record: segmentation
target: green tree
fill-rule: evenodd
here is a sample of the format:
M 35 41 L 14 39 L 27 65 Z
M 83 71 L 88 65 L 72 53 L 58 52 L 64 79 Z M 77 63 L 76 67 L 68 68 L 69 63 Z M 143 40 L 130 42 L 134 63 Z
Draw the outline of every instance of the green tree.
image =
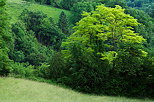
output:
M 152 17 L 154 18 L 154 4 L 153 2 L 150 6 L 150 7 L 147 8 L 148 14 Z
M 52 47 L 53 49 L 58 51 L 59 49 L 60 51 L 60 48 L 62 41 L 65 37 L 64 33 L 62 33 L 62 32 L 58 27 L 53 21 L 52 19 L 47 19 L 49 20 L 44 21 L 42 25 L 41 25 L 39 29 L 40 31 L 38 33 L 38 38 L 39 42 L 43 44 L 44 45 Z
M 115 5 L 119 5 L 124 8 L 124 7 L 128 6 L 127 5 L 125 0 L 96 0 L 96 2 L 99 2 L 106 5 L 107 6 L 111 7 L 115 7 Z
M 147 14 L 143 11 L 132 8 L 127 8 L 125 12 L 128 14 L 129 14 L 135 18 L 136 20 L 137 18 L 139 23 L 140 23 L 139 25 L 135 27 L 135 32 L 140 33 L 146 40 L 147 38 L 147 42 L 145 43 L 144 44 L 145 47 L 149 49 L 152 49 L 154 42 L 154 38 L 153 40 L 154 34 L 153 36 L 154 30 L 154 22 L 152 18 Z M 152 50 L 150 53 L 153 52 Z
M 61 8 L 61 1 L 63 0 L 47 0 L 47 4 L 49 4 L 55 7 Z
M 11 40 L 11 36 L 9 36 L 8 31 L 9 27 L 7 21 L 7 15 L 5 10 L 6 10 L 5 8 L 6 2 L 5 0 L 1 0 L 0 3 L 0 75 L 7 75 L 10 71 L 10 64 L 9 66 L 10 59 L 8 57 L 8 53 L 9 49 L 8 48 L 8 44 L 9 44 Z
M 59 50 L 61 43 L 62 39 L 64 38 L 64 34 L 62 32 L 54 22 L 52 18 L 48 18 L 46 17 L 48 16 L 43 13 L 38 11 L 36 12 L 26 10 L 25 9 L 21 15 L 21 20 L 25 23 L 26 27 L 26 28 L 29 32 L 31 29 L 34 33 L 36 37 L 40 43 L 46 46 L 51 46 L 53 49 L 58 50 Z
M 62 8 L 65 9 L 70 10 L 71 7 L 76 3 L 81 1 L 83 0 L 62 0 L 61 3 Z
M 143 58 L 148 54 L 142 50 L 142 44 L 145 40 L 143 37 L 133 31 L 133 27 L 139 24 L 135 18 L 129 15 L 124 13 L 124 9 L 118 5 L 114 8 L 106 7 L 103 5 L 100 6 L 98 6 L 96 10 L 89 13 L 85 12 L 83 15 L 84 17 L 76 24 L 78 25 L 74 27 L 75 31 L 63 44 L 64 50 L 63 51 L 64 57 L 66 61 L 71 61 L 69 65 L 71 65 L 69 68 L 73 71 L 68 78 L 68 79 L 73 81 L 68 84 L 81 91 L 88 92 L 92 92 L 96 93 L 103 92 L 107 94 L 114 95 L 118 94 L 122 95 L 130 94 L 129 90 L 125 91 L 124 88 L 131 82 L 136 85 L 134 80 L 131 80 L 134 74 L 135 76 L 143 71 L 142 66 L 143 62 L 142 58 Z M 126 80 L 127 75 L 130 75 L 129 79 L 130 81 L 126 85 L 125 83 L 120 87 L 121 82 Z M 98 90 L 96 87 L 97 85 L 103 85 Z M 73 80 L 80 83 L 75 84 Z M 132 61 L 127 60 L 132 58 Z M 121 74 L 126 75 L 126 76 L 121 76 Z M 112 89 L 116 86 L 117 88 Z M 112 76 L 112 74 L 115 75 L 116 76 Z M 137 77 L 134 78 L 137 80 Z M 119 91 L 123 90 L 124 92 Z M 117 72 L 114 74 L 112 73 Z M 139 92 L 142 90 L 138 91 Z
M 116 8 L 108 8 L 104 6 L 98 6 L 98 7 L 95 12 L 89 13 L 84 13 L 83 16 L 86 16 L 78 22 L 76 27 L 74 27 L 76 31 L 75 33 L 70 36 L 68 43 L 69 43 L 73 42 L 77 40 L 82 42 L 87 45 L 93 49 L 98 53 L 98 52 L 102 52 L 106 51 L 100 46 L 106 47 L 104 46 L 108 46 L 110 47 L 106 50 L 112 51 L 114 51 L 118 50 L 119 45 L 117 44 L 122 43 L 128 43 L 128 42 L 140 44 L 141 43 L 146 40 L 141 36 L 140 36 L 136 33 L 134 33 L 132 26 L 136 26 L 139 24 L 136 19 L 135 19 L 131 16 L 124 13 L 124 8 L 123 10 L 120 6 L 116 6 Z M 104 44 L 104 42 L 106 42 L 105 45 L 101 45 L 99 44 Z
M 65 15 L 64 11 L 62 11 L 59 17 L 58 26 L 62 31 L 62 32 L 68 36 L 69 35 L 68 22 L 66 14 Z
M 65 68 L 64 60 L 63 59 L 63 55 L 62 57 L 61 53 L 57 52 L 56 51 L 49 62 L 50 66 L 46 69 L 48 73 L 49 74 L 45 77 L 49 78 L 54 79 L 60 78 L 66 73 Z
M 47 62 L 47 61 L 50 57 L 52 54 L 52 50 L 49 49 L 51 48 L 48 48 L 39 43 L 34 34 L 35 33 L 31 31 L 27 31 L 27 30 L 23 22 L 18 22 L 12 25 L 12 33 L 14 36 L 14 44 L 13 48 L 10 52 L 9 55 L 10 59 L 14 60 L 16 62 L 27 62 L 32 65 L 39 66 L 37 65 L 41 65 L 41 63 Z
M 26 9 L 21 13 L 20 17 L 21 19 L 26 25 L 27 30 L 31 30 L 35 32 L 37 34 L 38 34 L 40 26 L 43 24 L 44 20 L 47 16 L 47 15 L 39 11 L 33 12 L 34 11 L 30 11 Z
M 81 1 L 83 2 L 78 2 L 73 5 L 73 7 L 71 7 L 71 11 L 73 11 L 73 16 L 74 14 L 73 18 L 73 22 L 75 22 L 75 23 L 79 21 L 82 17 L 82 15 L 80 15 L 84 12 L 82 11 L 90 12 L 94 10 L 95 10 L 96 6 L 100 4 L 101 3 L 94 2 L 96 1 L 92 2 L 88 2 L 84 1 L 85 2 Z

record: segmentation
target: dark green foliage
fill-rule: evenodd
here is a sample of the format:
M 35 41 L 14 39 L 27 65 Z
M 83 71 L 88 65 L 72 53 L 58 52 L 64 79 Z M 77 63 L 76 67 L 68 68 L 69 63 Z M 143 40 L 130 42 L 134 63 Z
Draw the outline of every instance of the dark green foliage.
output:
M 72 6 L 74 7 L 71 7 L 71 11 L 73 11 L 74 12 L 73 21 L 75 23 L 79 21 L 82 17 L 82 15 L 81 15 L 84 11 L 89 12 L 93 11 L 94 9 L 95 11 L 96 6 L 99 5 L 100 5 L 100 3 L 94 2 L 77 2 L 77 3 Z
M 154 97 L 154 90 L 153 92 L 154 86 L 154 62 L 153 64 L 154 60 L 154 57 L 148 56 L 150 57 L 148 57 L 145 59 L 144 60 L 143 69 L 144 67 L 144 72 L 142 73 L 144 73 L 146 77 L 145 81 L 146 89 L 145 87 L 146 91 L 147 89 L 146 94 L 152 97 Z
M 116 58 L 114 63 L 115 63 L 113 67 L 114 69 L 112 70 L 117 71 L 114 73 L 119 73 L 117 74 L 124 73 L 122 74 L 126 76 L 125 77 L 133 75 L 136 76 L 138 72 L 139 73 L 143 70 L 141 66 L 143 63 L 144 56 L 142 54 L 141 48 L 142 49 L 141 45 L 136 44 L 136 45 L 131 43 L 129 44 L 121 44 L 120 47 L 120 51 L 119 49 L 118 54 L 117 58 Z
M 119 5 L 124 8 L 127 7 L 126 1 L 124 0 L 96 0 L 96 1 L 106 5 L 107 6 L 111 7 L 115 7 L 115 5 Z
M 139 96 L 137 97 L 144 96 L 152 97 L 152 95 L 153 91 L 147 91 L 151 89 L 151 86 L 147 86 L 147 85 L 151 85 L 154 83 L 149 83 L 149 80 L 146 79 L 150 76 L 151 76 L 147 70 L 147 68 L 143 67 L 145 63 L 144 64 L 145 58 L 141 56 L 139 55 L 141 54 L 136 54 L 135 52 L 136 47 L 133 45 L 129 45 L 128 49 L 125 51 L 119 51 L 118 57 L 116 59 L 114 63 L 115 63 L 113 69 L 110 73 L 110 77 L 106 83 L 106 87 L 105 87 L 107 91 L 105 93 L 114 95 L 119 94 L 117 95 L 134 96 Z M 151 79 L 152 80 L 153 80 L 152 76 Z M 148 63 L 150 62 L 145 62 Z M 146 61 L 148 61 L 147 59 Z M 151 80 L 150 82 L 152 82 Z
M 44 62 L 45 62 L 49 59 L 52 54 L 52 50 L 51 50 L 48 48 L 38 43 L 38 42 L 34 35 L 34 32 L 30 31 L 27 31 L 23 23 L 21 22 L 19 22 L 15 24 L 12 27 L 12 32 L 14 36 L 14 47 L 12 51 L 10 51 L 9 55 L 11 59 L 17 62 L 28 62 L 33 65 L 37 66 Z
M 31 53 L 30 55 L 26 56 L 25 60 L 29 62 L 31 65 L 38 66 L 42 64 L 42 63 L 47 61 L 47 59 L 43 54 L 39 54 Z
M 20 50 L 25 53 L 28 54 L 29 54 L 35 50 L 35 48 L 31 46 L 36 46 L 34 45 L 34 41 L 36 41 L 36 39 L 34 37 L 34 33 L 30 31 L 27 31 L 23 23 L 21 22 L 19 22 L 15 24 L 12 26 L 12 31 L 14 34 L 15 42 L 14 43 L 15 45 L 14 46 L 16 50 Z
M 76 90 L 88 93 L 102 94 L 113 95 L 137 96 L 147 96 L 151 94 L 153 92 L 146 93 L 147 87 L 146 77 L 148 77 L 145 71 L 146 69 L 147 68 L 143 68 L 144 62 L 144 57 L 142 57 L 142 53 L 138 49 L 143 47 L 140 46 L 131 44 L 121 45 L 121 50 L 118 51 L 118 55 L 116 59 L 114 60 L 112 68 L 109 64 L 107 60 L 102 61 L 102 60 L 97 57 L 101 57 L 97 55 L 96 55 L 92 52 L 86 50 L 82 44 L 76 43 L 77 44 L 73 44 L 68 47 L 70 50 L 71 55 L 66 57 L 67 61 L 68 73 L 66 76 L 61 78 L 62 82 Z
M 21 77 L 29 77 L 34 76 L 34 70 L 35 72 L 34 68 L 35 67 L 26 63 L 20 63 L 14 62 L 16 63 L 11 63 L 12 70 L 11 73 L 12 76 L 14 76 L 18 77 L 16 76 Z
M 0 3 L 0 75 L 4 75 L 3 76 L 8 74 L 10 71 L 10 66 L 9 62 L 10 64 L 10 59 L 8 58 L 8 54 L 9 48 L 8 50 L 9 44 L 10 43 L 12 39 L 11 40 L 11 36 L 10 36 L 8 31 L 9 27 L 7 20 L 7 16 L 5 6 L 6 2 L 5 0 L 1 0 Z
M 37 2 L 41 4 L 45 4 L 47 1 L 48 0 L 26 0 L 24 1 L 33 2 Z
M 38 41 L 44 45 L 49 46 L 51 46 L 53 49 L 58 51 L 59 50 L 60 50 L 61 43 L 62 41 L 65 37 L 63 33 L 62 32 L 58 27 L 52 20 L 52 19 L 45 21 L 44 24 L 41 25 L 39 29 L 40 31 L 39 30 L 38 35 L 37 37 Z
M 153 17 L 153 6 L 154 0 L 132 0 L 134 1 L 130 0 L 125 0 L 127 1 L 127 5 L 130 7 L 131 7 L 142 10 L 144 11 L 152 17 Z
M 84 47 L 83 44 L 79 43 L 73 43 L 68 47 L 70 51 L 70 55 L 66 56 L 64 54 L 65 58 L 67 71 L 66 76 L 61 78 L 62 82 L 63 83 L 71 87 L 76 90 L 88 93 L 94 93 L 96 94 L 103 93 L 103 91 L 104 83 L 108 75 L 110 67 L 107 61 L 102 62 L 101 59 L 97 59 L 98 55 L 95 55 L 95 54 Z
M 43 63 L 39 66 L 38 67 L 36 70 L 36 72 L 37 76 L 49 79 L 52 79 L 57 80 L 57 79 L 62 77 L 62 76 L 66 75 L 67 72 L 64 60 L 63 59 L 63 55 L 62 57 L 61 53 L 57 52 L 56 51 L 50 60 L 49 63 Z
M 11 69 L 10 64 L 10 58 L 9 60 L 8 55 L 5 50 L 7 49 L 0 49 L 0 76 L 6 76 L 10 73 Z
M 50 73 L 49 72 L 48 70 L 50 65 L 47 64 L 49 63 L 43 63 L 39 66 L 38 66 L 35 72 L 35 74 L 37 77 L 48 78 L 49 78 Z
M 145 38 L 147 39 L 147 44 L 145 44 L 146 47 L 151 48 L 153 47 L 154 41 L 153 37 L 154 37 L 153 35 L 154 31 L 154 22 L 153 18 L 149 17 L 149 14 L 148 16 L 145 12 L 135 9 L 131 8 L 127 8 L 129 9 L 126 9 L 126 13 L 127 13 L 136 18 L 137 20 L 138 18 L 138 22 L 141 23 L 139 26 L 135 27 L 135 31 L 140 34 Z
M 71 10 L 69 9 L 76 3 L 81 1 L 83 0 L 62 0 L 61 5 L 63 9 Z
M 126 45 L 121 45 L 121 49 L 118 51 L 118 55 L 116 59 L 114 61 L 113 68 L 110 72 L 110 77 L 106 83 L 105 89 L 106 87 L 108 91 L 106 91 L 107 94 L 116 95 L 116 94 L 121 95 L 132 96 L 130 95 L 136 96 L 134 95 L 141 96 L 145 96 L 146 94 L 145 95 L 146 89 L 145 91 L 146 86 L 145 84 L 146 78 L 144 74 L 144 70 L 142 66 L 143 65 L 144 57 L 142 57 L 142 53 L 139 53 L 139 48 L 141 48 L 140 46 L 131 44 L 124 44 Z
M 46 76 L 49 78 L 54 79 L 60 78 L 64 75 L 66 71 L 65 72 L 65 67 L 62 55 L 60 54 L 62 53 L 56 52 L 52 57 L 52 58 L 49 62 L 50 66 L 47 68 L 49 69 L 47 69 L 49 74 L 48 75 L 50 76 Z
M 31 30 L 35 32 L 37 34 L 38 33 L 40 29 L 39 30 L 40 26 L 44 23 L 44 19 L 48 16 L 44 14 L 43 13 L 38 11 L 39 12 L 28 11 L 26 8 L 22 13 L 20 17 L 21 19 L 26 25 L 27 30 Z
M 52 19 L 53 18 L 47 18 L 47 16 L 41 12 L 33 12 L 25 10 L 22 14 L 21 17 L 23 22 L 26 24 L 26 28 L 28 31 L 32 30 L 34 32 L 37 39 L 40 43 L 46 46 L 51 46 L 53 49 L 58 50 L 59 50 L 62 40 L 64 37 L 64 35 L 58 27 L 54 22 Z
M 154 3 L 152 3 L 148 8 L 147 7 L 145 11 L 148 12 L 149 15 L 153 18 L 154 18 Z
M 59 17 L 58 26 L 62 31 L 65 35 L 69 36 L 69 31 L 68 27 L 69 27 L 67 18 L 66 14 L 62 11 Z
M 133 7 L 141 8 L 145 6 L 149 5 L 154 2 L 154 0 L 126 0 L 128 5 L 128 6 Z
M 96 55 L 92 52 L 87 50 L 86 49 L 81 43 L 75 43 L 77 44 L 72 44 L 68 47 L 70 51 L 70 55 L 65 56 L 66 66 L 67 69 L 65 74 L 61 79 L 61 81 L 57 81 L 64 83 L 64 84 L 69 86 L 72 88 L 82 92 L 100 94 L 128 96 L 136 96 L 141 97 L 145 96 L 152 97 L 153 93 L 152 89 L 154 80 L 153 73 L 153 66 L 152 61 L 146 59 L 149 57 L 145 58 L 140 50 L 143 47 L 139 45 L 129 44 L 124 44 L 120 45 L 120 49 L 121 48 L 118 52 L 118 56 L 117 57 L 114 61 L 112 66 L 111 67 L 107 60 L 102 61 L 102 60 L 98 58 L 101 56 Z M 147 91 L 150 90 L 152 91 Z
M 60 8 L 62 8 L 61 5 L 62 0 L 47 0 L 46 4 L 49 5 Z
M 63 0 L 24 0 L 27 1 L 32 2 L 36 2 L 40 4 L 45 4 L 50 5 L 56 7 L 61 7 L 60 2 Z

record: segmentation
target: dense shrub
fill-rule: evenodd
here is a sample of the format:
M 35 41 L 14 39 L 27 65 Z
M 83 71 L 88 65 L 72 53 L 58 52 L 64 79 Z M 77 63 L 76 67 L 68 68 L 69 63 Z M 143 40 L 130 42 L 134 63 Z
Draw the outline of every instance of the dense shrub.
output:
M 12 75 L 23 77 L 27 77 L 34 76 L 34 70 L 35 72 L 34 68 L 35 67 L 26 63 L 20 63 L 14 62 L 16 63 L 12 63 L 11 67 L 12 66 L 11 76 Z
M 95 10 L 96 6 L 101 4 L 102 3 L 93 2 L 89 2 L 83 1 L 85 2 L 78 2 L 74 4 L 71 8 L 71 11 L 75 12 L 73 14 L 73 22 L 75 23 L 79 21 L 82 17 L 81 13 L 82 14 L 85 10 L 85 12 L 90 12 L 94 10 Z
M 0 77 L 1 75 L 4 76 L 8 75 L 8 74 L 10 71 L 10 60 L 8 56 L 9 48 L 10 44 L 12 40 L 10 35 L 12 34 L 9 33 L 9 29 L 8 16 L 6 10 L 6 0 L 0 0 Z
M 52 48 L 56 50 L 59 50 L 61 45 L 62 39 L 65 38 L 65 37 L 61 30 L 54 22 L 52 18 L 47 18 L 47 15 L 42 12 L 38 11 L 30 11 L 26 9 L 26 10 L 23 11 L 20 17 L 24 24 L 25 22 L 25 26 L 28 32 L 29 31 L 33 31 L 35 35 L 35 36 L 39 42 L 40 43 L 46 46 L 50 46 Z
M 6 76 L 10 73 L 11 69 L 10 64 L 11 60 L 9 59 L 7 55 L 9 55 L 4 51 L 2 50 L 4 49 L 0 49 L 0 76 Z
M 32 31 L 28 31 L 26 28 L 25 24 L 22 22 L 18 22 L 12 25 L 12 33 L 14 36 L 13 35 L 14 40 L 14 44 L 12 49 L 9 53 L 9 55 L 10 59 L 14 60 L 16 62 L 27 62 L 31 64 L 32 65 L 38 66 L 39 65 L 44 62 L 47 62 L 50 57 L 52 54 L 52 49 L 45 46 L 39 43 L 35 36 L 34 32 Z
M 48 78 L 54 79 L 61 78 L 63 75 L 64 77 L 64 75 L 66 71 L 65 70 L 65 66 L 63 58 L 61 54 L 62 53 L 56 52 L 54 53 L 56 54 L 54 54 L 49 62 L 50 65 L 47 70 L 48 70 L 49 75 Z
M 29 62 L 31 65 L 38 66 L 42 64 L 42 63 L 47 61 L 46 57 L 42 54 L 38 54 L 32 53 L 26 57 L 25 60 Z
M 36 68 L 36 73 L 35 71 L 36 75 L 36 76 L 44 78 L 48 78 L 49 74 L 49 71 L 48 70 L 50 65 L 47 63 L 42 63 L 41 65 Z

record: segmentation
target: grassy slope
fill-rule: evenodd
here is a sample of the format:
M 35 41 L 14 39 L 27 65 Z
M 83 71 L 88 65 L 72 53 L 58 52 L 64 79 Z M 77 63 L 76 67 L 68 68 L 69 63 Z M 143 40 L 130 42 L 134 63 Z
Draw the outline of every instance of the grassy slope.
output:
M 153 101 L 146 99 L 147 100 L 130 99 L 122 97 L 117 97 L 99 96 L 92 96 L 79 93 L 75 92 L 71 90 L 65 89 L 57 86 L 51 85 L 44 83 L 36 82 L 27 80 L 11 78 L 0 78 L 0 102 L 154 102 L 154 101 Z
M 68 11 L 61 9 L 56 8 L 49 6 L 36 4 L 28 2 L 27 2 L 20 0 L 7 0 L 7 8 L 9 16 L 11 19 L 10 18 L 11 22 L 11 23 L 15 23 L 18 19 L 19 16 L 23 10 L 27 8 L 28 10 L 35 11 L 41 11 L 46 14 L 49 16 L 47 17 L 52 17 L 56 23 L 58 21 L 60 13 L 62 12 L 60 11 L 64 11 L 67 15 L 69 22 L 72 16 L 71 12 L 69 11 Z

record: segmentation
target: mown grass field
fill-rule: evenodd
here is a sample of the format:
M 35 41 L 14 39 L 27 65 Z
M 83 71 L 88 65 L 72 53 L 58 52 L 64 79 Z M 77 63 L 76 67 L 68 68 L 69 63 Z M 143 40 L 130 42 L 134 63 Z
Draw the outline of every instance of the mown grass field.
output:
M 61 87 L 49 84 L 38 82 L 28 80 L 11 78 L 0 78 L 0 102 L 154 102 L 154 101 L 146 99 L 145 100 L 135 99 L 131 99 L 123 97 L 118 97 L 100 96 L 95 96 L 83 94 L 67 89 L 61 88 Z
M 14 23 L 17 22 L 19 16 L 25 8 L 26 9 L 33 11 L 41 11 L 46 14 L 47 14 L 48 17 L 52 17 L 56 23 L 57 21 L 58 23 L 59 16 L 62 11 L 64 11 L 67 16 L 69 21 L 71 21 L 72 13 L 69 11 L 57 8 L 56 8 L 49 6 L 45 5 L 41 5 L 34 3 L 27 2 L 22 0 L 7 0 L 7 12 L 9 16 L 10 21 L 12 22 L 10 23 Z

